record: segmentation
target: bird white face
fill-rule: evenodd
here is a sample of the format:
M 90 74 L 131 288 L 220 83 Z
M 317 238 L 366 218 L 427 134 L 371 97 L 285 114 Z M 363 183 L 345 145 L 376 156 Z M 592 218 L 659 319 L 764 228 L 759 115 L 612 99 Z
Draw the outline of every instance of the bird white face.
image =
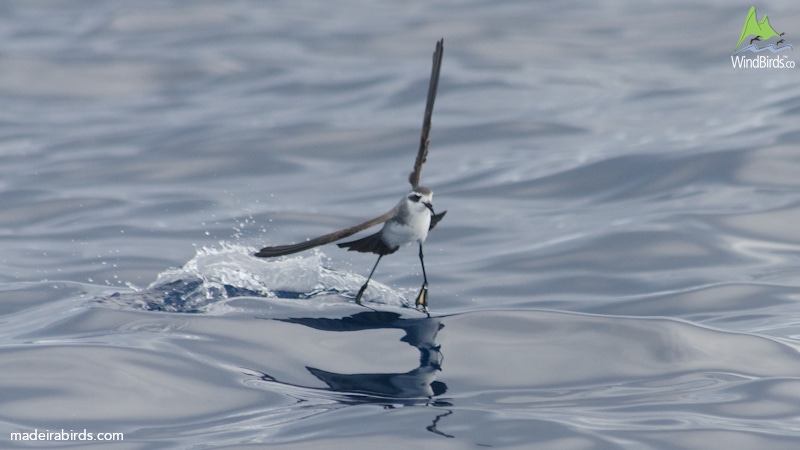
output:
M 409 207 L 414 211 L 423 211 L 427 208 L 433 215 L 432 198 L 433 192 L 429 188 L 421 187 L 417 187 L 406 196 L 409 203 Z

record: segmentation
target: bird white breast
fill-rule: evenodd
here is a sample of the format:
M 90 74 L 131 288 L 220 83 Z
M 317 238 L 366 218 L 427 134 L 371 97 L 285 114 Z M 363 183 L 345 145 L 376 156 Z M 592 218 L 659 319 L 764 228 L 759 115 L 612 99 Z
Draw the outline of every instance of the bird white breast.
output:
M 389 247 L 406 246 L 416 242 L 423 243 L 427 236 L 430 225 L 431 217 L 430 211 L 423 205 L 419 204 L 411 205 L 408 211 L 405 222 L 394 220 L 390 220 L 385 223 L 381 234 L 381 238 Z

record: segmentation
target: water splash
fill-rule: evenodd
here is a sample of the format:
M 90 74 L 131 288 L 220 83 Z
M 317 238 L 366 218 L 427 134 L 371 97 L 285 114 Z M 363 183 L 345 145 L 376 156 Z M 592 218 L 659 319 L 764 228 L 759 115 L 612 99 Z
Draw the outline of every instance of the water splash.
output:
M 195 256 L 181 267 L 169 269 L 159 274 L 156 280 L 145 289 L 130 294 L 115 294 L 99 302 L 106 303 L 112 302 L 140 309 L 175 312 L 201 313 L 206 312 L 213 306 L 229 299 L 240 297 L 255 297 L 306 300 L 316 298 L 324 298 L 338 302 L 351 302 L 358 290 L 365 280 L 363 276 L 330 268 L 325 265 L 325 256 L 320 250 L 297 256 L 274 259 L 260 259 L 252 256 L 256 249 L 238 244 L 221 242 L 219 247 L 197 247 Z M 407 306 L 408 302 L 403 295 L 387 286 L 373 280 L 365 296 L 365 302 L 402 306 Z

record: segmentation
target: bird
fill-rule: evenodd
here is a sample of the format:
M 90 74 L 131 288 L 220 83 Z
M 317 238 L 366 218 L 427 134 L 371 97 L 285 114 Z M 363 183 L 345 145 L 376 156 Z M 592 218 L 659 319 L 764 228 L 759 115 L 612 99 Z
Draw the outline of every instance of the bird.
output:
M 378 254 L 378 258 L 372 268 L 367 279 L 356 295 L 355 302 L 360 305 L 364 293 L 379 263 L 384 256 L 395 253 L 400 247 L 418 244 L 419 248 L 418 254 L 423 274 L 423 282 L 419 293 L 415 301 L 415 308 L 427 313 L 428 301 L 428 282 L 424 263 L 423 246 L 428 234 L 442 219 L 447 211 L 435 213 L 432 202 L 433 192 L 430 188 L 420 185 L 420 176 L 423 164 L 426 162 L 430 141 L 431 118 L 438 85 L 443 53 L 443 38 L 436 43 L 419 148 L 413 169 L 408 178 L 412 188 L 391 210 L 379 216 L 359 224 L 302 242 L 294 244 L 264 247 L 253 256 L 267 258 L 292 254 L 337 241 L 382 223 L 383 227 L 378 232 L 356 240 L 337 244 L 341 248 L 346 248 L 350 251 Z
M 757 36 L 755 37 L 750 40 L 750 44 L 753 44 L 754 41 L 760 41 L 760 36 Z
M 785 40 L 783 39 L 781 39 L 777 41 L 776 44 L 778 47 L 781 43 L 785 43 Z

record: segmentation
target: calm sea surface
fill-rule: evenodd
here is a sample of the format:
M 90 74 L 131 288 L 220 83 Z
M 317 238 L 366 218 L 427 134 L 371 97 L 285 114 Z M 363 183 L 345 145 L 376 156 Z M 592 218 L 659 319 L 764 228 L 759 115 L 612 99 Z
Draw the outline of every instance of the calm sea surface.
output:
M 123 438 L 108 449 L 259 448 L 266 444 L 291 448 L 794 449 L 800 435 L 800 69 L 735 69 L 730 59 L 751 4 L 730 1 L 641 3 L 608 0 L 572 6 L 559 2 L 344 2 L 7 0 L 0 10 L 0 448 L 98 448 L 82 438 Z M 366 220 L 391 208 L 405 192 L 418 141 L 434 43 L 444 37 L 445 54 L 423 184 L 434 189 L 436 211 L 449 211 L 425 244 L 431 316 L 410 309 L 422 279 L 415 247 L 383 259 L 361 308 L 352 301 L 375 259 L 331 246 L 270 261 L 250 256 L 261 246 L 296 242 Z M 755 5 L 789 45 L 800 46 L 800 6 L 789 0 Z M 68 433 L 70 442 L 12 441 L 35 432 Z M 765 56 L 800 62 L 799 48 Z

